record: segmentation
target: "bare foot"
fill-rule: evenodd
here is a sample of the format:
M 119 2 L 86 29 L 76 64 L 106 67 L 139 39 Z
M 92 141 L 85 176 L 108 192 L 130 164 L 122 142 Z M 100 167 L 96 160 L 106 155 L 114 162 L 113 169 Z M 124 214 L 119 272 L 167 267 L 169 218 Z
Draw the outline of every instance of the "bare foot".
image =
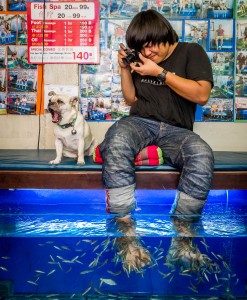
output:
M 116 221 L 119 231 L 124 234 L 124 236 L 116 237 L 115 244 L 118 250 L 118 253 L 122 260 L 123 266 L 124 271 L 128 274 L 133 271 L 140 273 L 143 273 L 143 268 L 148 265 L 152 264 L 151 256 L 148 250 L 142 246 L 140 239 L 136 236 L 135 225 L 134 221 L 128 216 L 124 216 L 126 217 L 117 218 Z

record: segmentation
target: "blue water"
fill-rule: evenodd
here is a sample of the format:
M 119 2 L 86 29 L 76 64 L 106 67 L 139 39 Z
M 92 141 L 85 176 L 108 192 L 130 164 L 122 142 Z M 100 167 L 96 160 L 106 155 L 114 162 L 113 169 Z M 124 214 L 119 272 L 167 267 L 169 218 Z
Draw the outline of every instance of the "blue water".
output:
M 201 219 L 193 221 L 183 221 L 189 230 L 180 230 L 184 223 L 179 227 L 169 216 L 169 211 L 175 195 L 175 191 L 137 191 L 136 195 L 138 207 L 132 216 L 135 232 L 128 237 L 137 247 L 145 250 L 150 260 L 146 266 L 131 270 L 123 263 L 126 258 L 123 254 L 128 242 L 116 222 L 116 217 L 105 213 L 104 191 L 72 190 L 0 190 L 0 299 L 193 299 L 247 299 L 247 191 L 211 191 Z M 190 261 L 185 254 L 188 248 Z M 142 263 L 142 257 L 137 259 Z M 121 250 L 116 245 L 121 245 Z

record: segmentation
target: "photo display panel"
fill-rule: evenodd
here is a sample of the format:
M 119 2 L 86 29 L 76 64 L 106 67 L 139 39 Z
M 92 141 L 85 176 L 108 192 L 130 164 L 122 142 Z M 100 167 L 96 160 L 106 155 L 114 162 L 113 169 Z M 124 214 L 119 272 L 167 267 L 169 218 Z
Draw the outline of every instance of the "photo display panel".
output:
M 28 41 L 29 63 L 41 64 L 44 63 L 67 63 L 90 64 L 99 64 L 99 1 L 47 1 L 43 2 L 27 2 L 28 30 L 29 37 Z

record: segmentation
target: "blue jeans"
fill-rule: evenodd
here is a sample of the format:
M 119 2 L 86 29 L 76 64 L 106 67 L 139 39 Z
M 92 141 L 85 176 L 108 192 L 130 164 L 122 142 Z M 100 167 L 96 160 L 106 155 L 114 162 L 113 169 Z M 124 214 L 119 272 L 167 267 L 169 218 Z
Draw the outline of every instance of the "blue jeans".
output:
M 114 189 L 134 185 L 135 181 L 135 166 L 134 161 L 137 154 L 144 148 L 149 145 L 158 145 L 161 149 L 165 163 L 179 170 L 181 174 L 177 190 L 192 198 L 205 201 L 208 195 L 211 186 L 214 164 L 214 159 L 212 150 L 207 143 L 200 138 L 200 136 L 189 130 L 170 125 L 165 123 L 135 116 L 129 116 L 123 118 L 112 125 L 107 132 L 104 140 L 100 145 L 100 151 L 103 159 L 102 172 L 103 183 L 107 189 Z

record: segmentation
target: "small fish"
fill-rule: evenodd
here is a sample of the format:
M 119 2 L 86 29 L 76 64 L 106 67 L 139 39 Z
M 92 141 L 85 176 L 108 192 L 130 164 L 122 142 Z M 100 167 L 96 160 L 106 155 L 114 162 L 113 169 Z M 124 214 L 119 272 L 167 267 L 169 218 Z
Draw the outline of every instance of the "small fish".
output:
M 219 259 L 215 253 L 211 251 L 211 254 L 218 260 Z
M 210 288 L 210 290 L 217 290 L 223 285 L 221 284 L 217 285 L 216 285 Z
M 228 264 L 224 261 L 223 260 L 223 264 L 225 268 L 229 271 L 231 270 Z
M 160 256 L 155 259 L 157 261 L 163 258 L 164 258 L 164 256 Z
M 154 247 L 155 250 L 153 254 L 154 256 L 159 250 L 159 248 L 158 247 Z
M 71 251 L 71 249 L 67 246 L 64 245 L 60 247 L 65 250 Z
M 35 282 L 33 281 L 29 281 L 28 279 L 27 283 L 37 286 L 39 285 Z
M 94 288 L 95 292 L 101 295 L 105 295 L 105 294 L 101 292 L 101 291 L 96 288 Z
M 192 277 L 192 275 L 190 274 L 181 272 L 180 274 L 179 272 L 179 275 Z
M 7 260 L 11 258 L 8 256 L 2 256 L 1 258 Z
M 63 271 L 63 269 L 59 261 L 58 263 L 57 263 L 62 271 Z
M 50 271 L 47 275 L 48 276 L 52 274 L 57 270 L 54 269 Z
M 61 248 L 57 246 L 53 246 L 54 248 L 60 251 L 62 251 L 62 249 Z
M 92 252 L 94 252 L 98 249 L 100 245 L 96 245 Z
M 203 274 L 207 281 L 209 282 L 209 279 L 205 271 Z
M 99 257 L 96 257 L 89 265 L 90 268 L 93 267 L 97 266 L 99 259 Z
M 220 277 L 219 279 L 225 281 L 227 281 L 230 280 L 226 277 Z
M 169 283 L 171 283 L 172 279 L 173 281 L 174 276 L 173 274 L 169 280 Z
M 104 266 L 108 261 L 108 258 L 104 260 L 98 268 L 100 268 Z
M 70 261 L 76 261 L 79 257 L 80 256 L 77 256 L 75 257 Z
M 171 275 L 173 273 L 170 272 L 168 273 L 163 275 L 163 278 L 165 278 Z
M 196 293 L 198 293 L 198 290 L 193 286 L 194 287 L 191 286 L 187 287 Z
M 113 280 L 112 279 L 100 278 L 100 285 L 101 287 L 102 283 L 104 283 L 108 285 L 117 285 L 117 283 Z
M 191 269 L 186 269 L 181 272 L 181 273 L 185 274 L 191 272 Z
M 52 255 L 50 255 L 51 260 L 54 262 L 55 261 Z
M 76 262 L 82 265 L 83 263 L 80 261 L 76 259 L 75 262 Z
M 94 271 L 95 270 L 86 270 L 79 273 L 82 274 L 82 275 L 90 273 Z
M 165 265 L 169 268 L 173 268 L 175 266 L 172 264 L 167 262 L 163 264 Z
M 108 273 L 114 276 L 117 276 L 121 274 L 123 272 L 121 270 L 117 272 L 112 272 L 111 270 L 107 270 Z
M 58 262 L 52 261 L 47 262 L 50 264 L 58 264 Z
M 75 262 L 71 260 L 64 260 L 61 262 L 66 263 L 73 264 Z
M 91 290 L 92 286 L 89 286 L 81 295 L 83 296 L 89 292 Z
M 92 245 L 97 242 L 97 240 L 93 241 L 88 239 L 84 239 L 81 241 L 88 243 L 90 243 Z
M 206 243 L 207 242 L 201 241 L 200 240 L 201 244 L 203 244 L 207 252 L 208 252 L 209 247 L 210 248 Z
M 217 254 L 217 257 L 221 259 L 222 261 L 223 259 L 223 257 L 221 255 Z
M 72 267 L 71 267 L 65 272 L 68 273 L 72 270 Z
M 88 239 L 83 239 L 82 241 L 87 243 L 91 243 L 93 241 Z
M 8 269 L 2 266 L 0 266 L 0 269 L 4 271 L 8 271 Z
M 36 273 L 44 274 L 45 272 L 41 270 L 35 270 Z
M 60 256 L 55 256 L 58 258 L 63 261 L 64 260 L 66 260 L 64 258 Z

